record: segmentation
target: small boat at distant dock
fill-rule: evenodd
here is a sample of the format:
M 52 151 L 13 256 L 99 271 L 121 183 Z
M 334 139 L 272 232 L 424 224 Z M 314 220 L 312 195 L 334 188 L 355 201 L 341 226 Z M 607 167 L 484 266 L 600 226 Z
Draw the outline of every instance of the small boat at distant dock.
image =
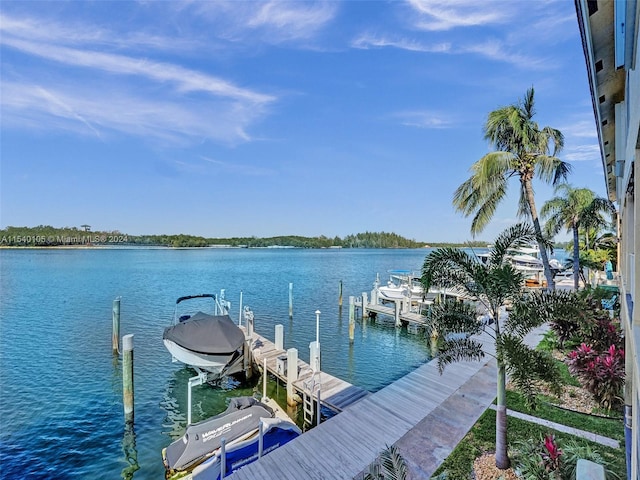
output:
M 414 300 L 422 300 L 424 297 L 424 290 L 419 277 L 415 272 L 408 270 L 389 270 L 389 280 L 386 285 L 379 285 L 379 279 L 376 280 L 377 288 L 378 292 L 383 300 L 389 300 L 393 301 L 400 300 L 407 298 Z

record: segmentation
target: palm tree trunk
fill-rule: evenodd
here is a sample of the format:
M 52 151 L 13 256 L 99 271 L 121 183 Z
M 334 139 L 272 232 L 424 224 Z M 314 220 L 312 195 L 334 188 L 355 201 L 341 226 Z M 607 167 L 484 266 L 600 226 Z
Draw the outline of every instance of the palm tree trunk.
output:
M 504 365 L 498 360 L 497 387 L 497 402 L 496 425 L 496 450 L 495 455 L 496 463 L 496 467 L 500 469 L 506 469 L 510 467 L 510 461 L 507 450 L 507 418 L 506 395 L 506 370 Z
M 540 251 L 541 259 L 543 264 L 545 277 L 547 281 L 547 290 L 555 290 L 555 285 L 552 272 L 549 264 L 549 260 L 544 243 L 542 233 L 534 198 L 531 180 L 523 178 L 522 183 L 525 190 L 526 196 L 536 235 Z
M 578 225 L 573 221 L 573 266 L 574 288 L 577 292 L 579 288 L 579 276 L 580 272 L 579 259 L 579 234 Z

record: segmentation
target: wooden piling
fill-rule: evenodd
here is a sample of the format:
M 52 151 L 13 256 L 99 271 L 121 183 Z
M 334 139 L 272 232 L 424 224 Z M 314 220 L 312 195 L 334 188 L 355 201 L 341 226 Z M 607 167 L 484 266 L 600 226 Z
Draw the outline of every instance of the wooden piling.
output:
M 437 356 L 438 352 L 438 340 L 439 336 L 438 331 L 434 328 L 431 333 L 430 336 L 430 349 L 431 357 L 434 358 Z
M 339 285 L 339 293 L 338 304 L 341 308 L 343 304 L 343 284 L 342 280 L 340 280 Z
M 290 406 L 295 406 L 297 403 L 295 397 L 294 383 L 298 378 L 298 350 L 294 348 L 287 349 L 287 404 Z
M 244 351 L 244 365 L 245 375 L 247 379 L 251 378 L 253 373 L 253 365 L 252 348 L 254 329 L 254 315 L 252 311 L 247 307 L 245 307 L 244 312 L 245 319 L 247 331 L 246 335 Z
M 355 320 L 355 297 L 350 295 L 349 300 L 349 339 L 350 343 L 354 343 Z
M 310 352 L 310 364 L 313 372 L 320 372 L 321 369 L 320 364 L 320 346 L 319 342 L 315 341 L 309 344 Z
M 125 423 L 133 423 L 134 419 L 134 383 L 133 360 L 133 334 L 129 334 L 124 336 L 122 340 L 123 348 L 123 400 L 125 419 Z
M 117 297 L 113 302 L 112 315 L 112 350 L 115 355 L 120 353 L 119 343 L 120 335 L 120 309 L 121 297 Z
M 400 314 L 401 306 L 401 301 L 397 299 L 394 303 L 395 307 L 395 326 L 397 327 L 401 326 Z
M 289 283 L 289 317 L 292 318 L 293 316 L 293 283 Z
M 263 402 L 267 397 L 267 379 L 268 375 L 267 364 L 267 360 L 266 355 L 263 360 L 263 396 L 262 394 Z
M 279 324 L 275 326 L 275 348 L 278 350 L 284 350 L 284 328 L 282 324 Z
M 363 292 L 362 295 L 362 319 L 366 319 L 368 315 L 367 307 L 368 305 L 368 296 L 367 292 Z

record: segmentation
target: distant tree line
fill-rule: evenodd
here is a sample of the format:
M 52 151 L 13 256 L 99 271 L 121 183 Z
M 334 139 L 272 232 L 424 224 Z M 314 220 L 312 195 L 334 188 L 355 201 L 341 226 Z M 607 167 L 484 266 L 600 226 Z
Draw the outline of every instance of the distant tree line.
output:
M 184 234 L 174 235 L 130 235 L 115 231 L 91 231 L 89 225 L 84 225 L 80 228 L 74 227 L 65 227 L 59 228 L 46 225 L 41 225 L 34 227 L 19 227 L 9 226 L 0 230 L 0 246 L 25 247 L 74 246 L 132 245 L 136 246 L 195 247 L 222 246 L 252 248 L 281 247 L 310 248 L 407 248 L 436 247 L 486 247 L 486 242 L 479 241 L 460 243 L 427 243 L 405 238 L 395 233 L 379 232 L 368 232 L 349 235 L 343 238 L 337 237 L 330 238 L 322 235 L 318 237 L 290 236 L 280 236 L 263 238 L 253 237 L 209 238 Z

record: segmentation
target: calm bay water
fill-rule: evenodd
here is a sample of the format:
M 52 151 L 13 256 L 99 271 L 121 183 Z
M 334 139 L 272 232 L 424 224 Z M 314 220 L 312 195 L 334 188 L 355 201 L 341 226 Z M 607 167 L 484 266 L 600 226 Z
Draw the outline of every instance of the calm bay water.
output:
M 420 269 L 428 250 L 174 249 L 25 249 L 0 251 L 0 426 L 0 477 L 5 478 L 129 478 L 140 479 L 164 479 L 160 451 L 182 432 L 186 423 L 186 384 L 193 372 L 172 361 L 162 342 L 162 330 L 171 323 L 175 301 L 179 296 L 201 293 L 217 293 L 223 288 L 232 304 L 231 317 L 237 319 L 240 292 L 255 314 L 255 331 L 273 340 L 275 324 L 284 324 L 285 348 L 296 347 L 302 360 L 309 361 L 309 342 L 315 340 L 316 310 L 321 310 L 322 370 L 374 392 L 429 360 L 428 343 L 403 331 L 357 322 L 354 345 L 348 345 L 348 296 L 370 291 L 377 272 L 384 283 L 389 269 Z M 135 432 L 124 431 L 121 362 L 111 354 L 111 310 L 114 297 L 122 296 L 121 334 L 134 334 L 135 362 Z M 227 397 L 253 393 L 254 386 L 230 383 L 217 390 L 204 386 L 194 388 L 194 422 L 223 411 Z M 294 315 L 291 321 L 288 314 L 289 281 L 294 283 Z M 342 279 L 344 306 L 341 313 L 338 306 L 338 285 Z

